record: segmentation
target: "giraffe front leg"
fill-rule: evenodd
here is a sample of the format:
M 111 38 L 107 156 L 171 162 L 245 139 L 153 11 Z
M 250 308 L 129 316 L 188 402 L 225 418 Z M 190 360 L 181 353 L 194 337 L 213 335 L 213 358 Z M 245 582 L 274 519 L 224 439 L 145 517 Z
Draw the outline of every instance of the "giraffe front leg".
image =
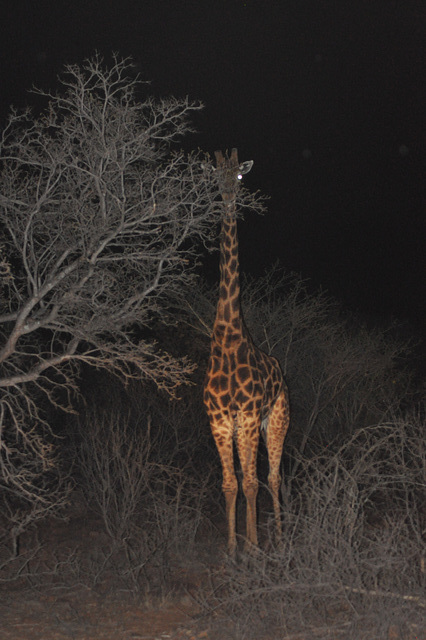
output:
M 236 531 L 236 501 L 238 490 L 238 482 L 235 473 L 233 455 L 233 423 L 228 424 L 224 422 L 212 426 L 212 431 L 221 462 L 223 475 L 222 488 L 226 503 L 226 514 L 228 533 L 228 554 L 234 558 L 237 546 Z
M 259 430 L 256 421 L 248 420 L 244 420 L 237 433 L 237 439 L 238 453 L 243 475 L 243 490 L 246 500 L 246 535 L 245 550 L 249 551 L 258 546 L 257 527 L 256 504 L 258 489 L 257 466 L 257 454 L 259 438 Z
M 226 514 L 228 530 L 228 552 L 231 557 L 235 557 L 237 547 L 236 530 L 236 501 L 238 489 L 238 484 L 235 477 L 235 484 L 224 480 L 222 488 L 226 502 Z

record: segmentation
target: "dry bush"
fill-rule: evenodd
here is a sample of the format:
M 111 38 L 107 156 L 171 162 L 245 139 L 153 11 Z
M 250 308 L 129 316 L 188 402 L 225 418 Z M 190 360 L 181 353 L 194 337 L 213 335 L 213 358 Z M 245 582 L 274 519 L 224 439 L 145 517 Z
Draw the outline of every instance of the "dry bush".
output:
M 78 447 L 79 470 L 82 478 L 81 486 L 86 496 L 88 507 L 99 514 L 110 542 L 104 547 L 100 563 L 95 572 L 97 580 L 106 572 L 114 571 L 114 576 L 135 587 L 146 588 L 148 584 L 164 586 L 172 566 L 193 558 L 198 530 L 203 520 L 202 509 L 209 481 L 208 474 L 201 483 L 193 478 L 184 467 L 180 468 L 170 462 L 162 445 L 164 441 L 164 429 L 154 432 L 151 415 L 146 413 L 137 419 L 119 412 L 92 411 L 84 416 L 79 425 L 80 443 Z
M 260 631 L 268 626 L 284 638 L 297 631 L 310 637 L 337 638 L 388 638 L 390 624 L 401 630 L 401 637 L 415 637 L 421 627 L 426 605 L 425 541 L 426 527 L 424 500 L 426 484 L 425 474 L 426 452 L 423 421 L 419 413 L 361 430 L 335 451 L 325 450 L 321 457 L 301 459 L 291 494 L 286 496 L 281 547 L 268 553 L 262 552 L 239 563 L 229 563 L 214 582 L 217 607 L 233 617 L 241 630 L 241 638 L 259 637 Z
M 289 437 L 297 452 L 315 452 L 315 442 L 320 450 L 328 443 L 368 425 L 382 421 L 385 415 L 392 415 L 409 393 L 410 376 L 404 367 L 409 351 L 407 342 L 394 337 L 393 328 L 367 328 L 342 315 L 336 303 L 323 293 L 310 291 L 306 282 L 296 275 L 287 275 L 277 268 L 273 268 L 264 277 L 247 281 L 243 302 L 249 327 L 257 344 L 266 351 L 275 355 L 279 360 L 290 388 L 292 423 Z
M 104 373 L 90 371 L 89 377 L 83 380 L 80 414 L 83 418 L 79 425 L 72 415 L 63 428 L 63 444 L 61 451 L 69 466 L 75 458 L 75 446 L 80 436 L 82 424 L 86 422 L 87 409 L 102 407 L 103 415 L 112 414 L 126 417 L 126 421 L 138 426 L 141 435 L 145 435 L 149 424 L 151 460 L 155 460 L 160 464 L 166 461 L 167 465 L 185 470 L 185 474 L 202 483 L 205 477 L 217 474 L 216 479 L 220 485 L 221 470 L 216 458 L 216 450 L 209 427 L 202 396 L 202 390 L 198 384 L 191 384 L 181 387 L 178 398 L 172 398 L 152 385 L 143 384 L 135 381 L 124 386 L 114 377 Z M 168 340 L 173 341 L 174 333 L 172 329 Z M 145 421 L 145 426 L 141 425 L 141 419 Z
M 167 399 L 164 394 L 151 387 L 142 391 L 139 384 L 129 388 L 126 398 L 127 405 L 134 416 L 149 415 L 151 420 L 151 433 L 155 435 L 155 449 L 161 453 L 160 458 L 166 458 L 168 463 L 186 470 L 188 474 L 195 477 L 208 475 L 215 469 L 216 455 L 216 450 L 210 431 L 202 398 L 202 390 L 197 384 L 181 388 L 178 399 Z M 205 464 L 208 458 L 213 458 L 211 468 Z
M 50 517 L 60 521 L 66 518 L 66 509 L 69 504 L 73 484 L 70 474 L 64 471 L 63 466 L 58 466 L 49 473 L 43 473 L 37 479 L 40 492 L 37 501 L 31 495 L 28 500 L 23 496 L 16 496 L 15 491 L 0 490 L 0 582 L 10 582 L 23 577 L 27 578 L 33 574 L 37 557 L 42 549 L 43 545 L 37 538 L 37 528 L 42 521 Z

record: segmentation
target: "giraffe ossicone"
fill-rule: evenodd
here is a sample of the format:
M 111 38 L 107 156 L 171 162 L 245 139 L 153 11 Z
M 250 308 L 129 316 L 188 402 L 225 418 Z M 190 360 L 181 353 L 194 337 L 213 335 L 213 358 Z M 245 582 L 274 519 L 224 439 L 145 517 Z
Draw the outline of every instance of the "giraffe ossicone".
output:
M 250 171 L 255 161 L 251 160 L 240 164 L 239 169 L 237 175 L 237 180 L 242 180 L 243 176 Z M 209 163 L 201 163 L 201 168 L 206 172 L 214 172 L 218 169 L 213 164 Z
M 252 168 L 253 161 L 239 163 L 237 149 L 232 149 L 231 155 L 224 156 L 220 150 L 215 153 L 222 199 L 224 204 L 221 223 L 220 264 L 220 278 L 219 297 L 212 335 L 210 356 L 204 386 L 204 400 L 212 432 L 221 459 L 223 478 L 222 489 L 225 496 L 228 531 L 228 550 L 231 555 L 235 554 L 237 546 L 236 531 L 236 501 L 238 486 L 234 465 L 233 447 L 235 441 L 243 475 L 242 487 L 246 498 L 246 550 L 257 545 L 256 501 L 258 488 L 256 464 L 260 432 L 264 433 L 268 453 L 269 467 L 268 482 L 273 501 L 277 541 L 281 538 L 281 521 L 279 497 L 280 479 L 280 465 L 284 440 L 289 426 L 289 410 L 288 391 L 277 360 L 260 350 L 253 342 L 244 323 L 240 302 L 239 268 L 236 211 L 236 196 L 242 176 Z

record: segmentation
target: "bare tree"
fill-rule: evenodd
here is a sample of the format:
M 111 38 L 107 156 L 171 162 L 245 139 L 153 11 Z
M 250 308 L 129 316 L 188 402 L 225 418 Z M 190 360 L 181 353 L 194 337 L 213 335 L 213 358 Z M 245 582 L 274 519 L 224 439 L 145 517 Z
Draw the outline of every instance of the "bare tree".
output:
M 12 111 L 1 138 L 0 219 L 1 348 L 0 355 L 0 446 L 2 475 L 6 485 L 24 495 L 34 497 L 34 478 L 49 465 L 51 445 L 39 425 L 48 426 L 42 410 L 44 401 L 69 411 L 79 366 L 83 363 L 110 370 L 125 378 L 146 378 L 172 393 L 192 369 L 190 362 L 159 351 L 141 330 L 166 314 L 170 294 L 175 295 L 189 282 L 196 255 L 197 242 L 205 244 L 215 235 L 218 216 L 215 177 L 205 171 L 197 154 L 188 155 L 171 147 L 191 130 L 187 118 L 202 106 L 187 99 L 137 100 L 144 85 L 135 75 L 131 61 L 115 59 L 110 69 L 97 56 L 81 66 L 68 66 L 62 81 L 62 92 L 55 95 L 36 90 L 49 104 L 41 116 Z M 256 206 L 257 197 L 241 190 L 239 194 L 242 206 Z

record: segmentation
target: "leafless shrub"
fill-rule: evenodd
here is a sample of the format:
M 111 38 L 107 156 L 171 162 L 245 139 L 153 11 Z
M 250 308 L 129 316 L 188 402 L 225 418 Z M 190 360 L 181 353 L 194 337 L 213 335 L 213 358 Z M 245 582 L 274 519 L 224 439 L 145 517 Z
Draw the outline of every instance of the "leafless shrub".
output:
M 320 449 L 339 435 L 351 433 L 362 427 L 381 421 L 385 415 L 392 415 L 399 407 L 409 390 L 410 376 L 401 364 L 409 352 L 407 343 L 394 338 L 391 329 L 373 329 L 349 322 L 340 314 L 336 303 L 324 294 L 309 292 L 306 283 L 296 276 L 287 276 L 275 268 L 263 277 L 249 282 L 246 291 L 247 322 L 260 346 L 278 357 L 290 386 L 292 418 L 291 438 L 298 452 L 304 452 L 309 443 L 311 449 L 316 441 Z
M 165 584 L 171 566 L 178 558 L 187 559 L 193 554 L 197 533 L 203 519 L 202 510 L 208 479 L 206 475 L 203 484 L 193 481 L 184 468 L 178 468 L 167 462 L 161 444 L 161 432 L 157 435 L 153 432 L 150 414 L 135 420 L 117 413 L 104 414 L 99 411 L 86 415 L 80 426 L 81 441 L 79 456 L 79 463 L 83 490 L 86 494 L 89 507 L 94 508 L 101 518 L 111 543 L 104 547 L 99 577 L 105 572 L 113 570 L 116 576 L 138 587 L 145 586 L 151 582 Z
M 149 415 L 151 422 L 151 437 L 154 437 L 156 451 L 161 453 L 169 464 L 184 469 L 189 475 L 196 476 L 201 472 L 203 476 L 210 474 L 210 469 L 206 469 L 204 458 L 214 452 L 214 444 L 211 440 L 204 405 L 202 399 L 202 391 L 198 385 L 192 385 L 182 388 L 177 399 L 166 399 L 163 393 L 151 388 L 141 393 L 140 385 L 136 384 L 129 389 L 126 398 L 127 405 L 133 416 Z
M 41 501 L 27 503 L 22 500 L 10 500 L 10 496 L 5 493 L 0 494 L 0 500 L 2 516 L 0 538 L 0 544 L 9 539 L 11 547 L 11 554 L 14 558 L 19 555 L 19 539 L 22 534 L 30 528 L 33 528 L 40 521 L 51 515 L 58 515 L 66 505 L 68 500 L 71 487 L 71 483 L 65 486 L 58 485 L 55 491 L 50 493 L 50 500 L 45 502 Z
M 16 496 L 14 492 L 0 491 L 0 571 L 1 575 L 0 582 L 10 582 L 33 575 L 33 570 L 38 557 L 44 545 L 37 540 L 37 528 L 41 521 L 49 517 L 60 520 L 65 518 L 65 510 L 68 504 L 72 487 L 72 482 L 69 476 L 63 473 L 61 469 L 55 469 L 52 474 L 45 474 L 39 479 L 40 495 L 37 501 Z M 45 486 L 49 482 L 49 486 Z
M 424 595 L 426 576 L 424 569 L 426 525 L 424 508 L 426 451 L 422 419 L 418 413 L 357 432 L 335 452 L 326 450 L 321 456 L 300 462 L 291 495 L 287 495 L 283 518 L 283 535 L 281 548 L 267 553 L 262 551 L 240 563 L 229 563 L 214 582 L 217 606 L 233 616 L 242 630 L 241 638 L 258 637 L 260 627 L 270 626 L 281 637 L 290 637 L 293 632 L 308 633 L 310 637 L 337 638 L 352 638 L 371 637 L 388 639 L 389 624 L 407 632 L 400 637 L 414 637 L 414 631 L 421 628 L 426 602 Z
M 38 540 L 32 545 L 17 555 L 13 550 L 12 554 L 8 544 L 4 542 L 0 542 L 0 584 L 11 583 L 23 578 L 27 580 L 30 575 L 33 575 L 33 564 L 36 560 L 42 550 L 43 546 Z

